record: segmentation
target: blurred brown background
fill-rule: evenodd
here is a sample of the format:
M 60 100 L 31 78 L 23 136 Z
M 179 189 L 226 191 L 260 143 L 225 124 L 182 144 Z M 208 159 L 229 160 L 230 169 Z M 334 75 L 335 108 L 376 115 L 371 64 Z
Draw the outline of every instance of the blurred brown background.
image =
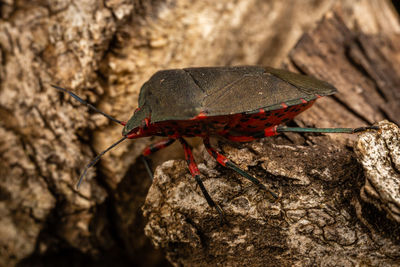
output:
M 137 157 L 152 138 L 124 143 L 104 157 L 96 168 L 92 169 L 80 191 L 76 192 L 74 188 L 77 176 L 90 159 L 120 137 L 121 128 L 52 88 L 48 84 L 56 84 L 68 88 L 104 111 L 122 120 L 129 119 L 137 105 L 138 93 L 142 84 L 155 72 L 160 69 L 196 66 L 255 65 L 282 66 L 326 79 L 339 88 L 340 94 L 326 103 L 339 106 L 348 114 L 335 118 L 333 105 L 331 114 L 314 112 L 300 118 L 298 125 L 329 127 L 338 126 L 349 127 L 388 119 L 400 123 L 398 76 L 400 63 L 400 38 L 399 1 L 379 0 L 302 0 L 199 1 L 181 0 L 152 1 L 130 0 L 26 1 L 4 0 L 0 2 L 0 234 L 0 266 L 110 266 L 164 266 L 169 264 L 161 250 L 155 250 L 143 230 L 146 223 L 141 210 L 150 182 L 141 162 L 136 162 Z M 368 69 L 369 64 L 354 59 L 363 58 L 353 54 L 347 62 L 361 73 L 358 81 L 361 87 L 349 86 L 351 77 L 342 77 L 344 66 L 338 55 L 319 62 L 307 48 L 312 46 L 306 42 L 325 43 L 332 42 L 332 47 L 338 47 L 341 41 L 327 35 L 319 40 L 311 37 L 310 32 L 317 28 L 323 17 L 329 18 L 337 14 L 348 32 L 347 37 L 362 34 L 360 47 L 368 48 L 369 43 L 382 44 L 382 54 L 393 61 L 392 68 Z M 182 158 L 181 148 L 175 145 L 151 158 L 154 167 L 168 159 Z M 356 97 L 353 93 L 365 86 L 390 88 L 370 96 L 371 104 L 366 104 L 368 96 Z M 390 84 L 373 84 L 375 81 L 395 81 Z M 329 70 L 342 67 L 342 73 Z M 359 51 L 348 49 L 343 54 Z M 370 80 L 362 78 L 369 73 Z

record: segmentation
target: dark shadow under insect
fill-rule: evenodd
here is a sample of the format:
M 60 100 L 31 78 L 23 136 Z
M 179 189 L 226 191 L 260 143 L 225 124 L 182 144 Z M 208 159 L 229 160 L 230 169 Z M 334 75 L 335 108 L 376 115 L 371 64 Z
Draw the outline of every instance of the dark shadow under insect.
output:
M 246 142 L 265 137 L 276 135 L 283 132 L 336 133 L 354 133 L 367 130 L 378 130 L 377 126 L 354 128 L 316 128 L 284 127 L 279 125 L 292 119 L 300 113 L 311 107 L 318 98 L 336 93 L 336 89 L 328 83 L 311 77 L 273 68 L 254 66 L 243 66 L 241 67 L 218 67 L 177 69 L 160 71 L 156 73 L 142 86 L 139 97 L 139 105 L 130 119 L 126 122 L 122 122 L 99 110 L 73 93 L 63 88 L 51 85 L 57 89 L 67 93 L 83 104 L 113 121 L 124 126 L 122 133 L 123 137 L 98 155 L 87 165 L 79 179 L 77 185 L 78 189 L 89 168 L 93 166 L 105 153 L 126 139 L 133 139 L 150 136 L 162 136 L 167 138 L 144 148 L 143 156 L 147 156 L 160 150 L 170 145 L 177 139 L 182 144 L 190 173 L 194 177 L 210 207 L 216 208 L 222 222 L 224 220 L 223 210 L 213 200 L 207 191 L 202 181 L 190 147 L 183 137 L 201 137 L 208 152 L 219 164 L 233 170 L 269 194 L 275 201 L 279 196 L 269 189 L 256 178 L 240 168 L 234 163 L 212 147 L 209 140 L 210 136 L 220 136 L 236 142 Z

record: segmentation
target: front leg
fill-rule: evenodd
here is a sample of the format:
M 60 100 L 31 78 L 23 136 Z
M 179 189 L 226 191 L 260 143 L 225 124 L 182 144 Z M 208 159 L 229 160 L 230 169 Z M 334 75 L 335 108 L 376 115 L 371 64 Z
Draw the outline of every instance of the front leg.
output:
M 176 139 L 172 139 L 164 139 L 158 142 L 151 144 L 145 148 L 142 152 L 143 157 L 144 156 L 148 156 L 162 149 L 167 147 L 175 142 Z
M 149 176 L 152 181 L 153 179 L 153 174 L 151 169 L 147 160 L 147 156 L 148 156 L 162 149 L 167 147 L 175 142 L 176 139 L 168 138 L 170 139 L 164 139 L 158 142 L 151 144 L 145 148 L 142 152 L 142 159 Z

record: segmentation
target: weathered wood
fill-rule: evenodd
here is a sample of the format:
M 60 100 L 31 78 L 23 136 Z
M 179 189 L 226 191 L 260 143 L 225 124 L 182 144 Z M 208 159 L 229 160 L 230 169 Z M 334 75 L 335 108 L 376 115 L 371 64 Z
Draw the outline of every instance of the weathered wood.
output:
M 382 35 L 369 35 L 353 33 L 342 23 L 340 18 L 335 18 L 340 22 L 319 26 L 314 32 L 313 38 L 306 34 L 291 53 L 290 62 L 301 72 L 314 75 L 330 82 L 339 88 L 339 93 L 335 95 L 336 105 L 330 106 L 332 110 L 325 108 L 311 111 L 306 117 L 310 120 L 317 122 L 317 127 L 328 126 L 333 127 L 334 123 L 341 123 L 341 125 L 353 125 L 363 123 L 371 124 L 384 118 L 388 118 L 400 125 L 400 104 L 400 89 L 400 78 L 396 71 L 400 67 L 398 58 L 400 54 L 399 46 L 400 34 Z M 325 117 L 331 119 L 323 121 L 319 120 Z M 329 111 L 333 116 L 329 116 Z
M 102 167 L 89 175 L 89 180 L 79 193 L 73 189 L 80 171 L 95 153 L 119 138 L 120 130 L 70 99 L 54 91 L 48 83 L 57 83 L 74 91 L 105 111 L 122 119 L 128 118 L 136 106 L 139 87 L 158 69 L 204 65 L 265 64 L 278 66 L 305 29 L 307 29 L 338 0 L 314 1 L 314 0 L 295 1 L 270 0 L 214 1 L 113 1 L 75 0 L 75 1 L 2 1 L 0 5 L 0 266 L 11 266 L 17 263 L 32 266 L 35 263 L 53 266 L 62 262 L 124 265 L 145 263 L 148 265 L 160 263 L 160 253 L 151 249 L 142 229 L 146 222 L 138 209 L 144 201 L 150 183 L 140 163 L 133 164 L 148 139 L 125 144 L 112 152 L 101 162 Z M 359 102 L 347 76 L 336 73 L 335 77 L 317 71 L 320 67 L 329 71 L 335 65 L 352 58 L 353 64 L 342 70 L 365 80 L 356 80 L 367 90 L 362 97 L 374 103 L 366 103 L 365 119 L 359 105 L 349 106 L 351 112 L 336 113 L 343 111 L 346 95 L 338 96 L 339 102 L 323 98 L 321 104 L 297 120 L 297 124 L 336 126 L 358 125 L 374 119 L 398 119 L 398 85 L 395 74 L 398 69 L 398 17 L 394 16 L 388 1 L 348 0 L 342 15 L 351 32 L 343 34 L 358 41 L 350 44 L 347 57 L 341 52 L 342 61 L 331 59 L 329 70 L 323 63 L 308 73 L 306 68 L 297 69 L 310 74 L 331 80 L 340 77 L 339 89 L 350 88 L 349 98 Z M 334 173 L 341 170 L 339 177 L 351 184 L 344 192 L 360 189 L 351 182 L 357 174 L 346 176 L 348 166 L 354 165 L 341 144 L 333 157 L 338 165 L 331 166 L 322 160 L 314 164 L 299 156 L 308 151 L 308 155 L 331 155 L 326 150 L 332 142 L 324 143 L 327 137 L 303 137 L 299 135 L 286 135 L 287 139 L 278 138 L 249 147 L 268 155 L 258 161 L 251 151 L 238 150 L 226 144 L 224 147 L 234 160 L 246 167 L 253 164 L 252 171 L 261 178 L 267 169 L 267 181 L 289 197 L 304 193 L 310 180 L 300 169 L 293 170 L 293 160 L 298 160 L 306 173 L 331 181 L 326 174 L 313 171 L 319 165 Z M 247 202 L 238 197 L 237 212 L 248 215 L 247 207 L 268 212 L 274 223 L 271 233 L 282 224 L 277 210 L 245 204 Z M 281 257 L 281 262 L 290 261 L 284 257 L 282 241 L 270 236 L 259 243 L 266 242 L 266 249 Z M 365 222 L 369 229 L 377 229 L 378 236 L 393 224 L 387 221 L 379 229 L 373 210 L 360 206 L 362 213 L 371 216 Z M 213 218 L 207 225 L 217 231 L 213 215 L 201 196 L 189 194 L 201 203 L 188 202 L 193 212 L 204 207 L 204 214 Z M 216 179 L 214 194 L 222 196 L 216 200 L 229 204 L 232 192 L 217 193 L 224 178 Z M 287 158 L 284 165 L 282 159 L 293 153 L 293 149 L 283 145 L 302 145 L 314 142 L 322 147 L 294 147 L 299 154 L 297 158 Z M 176 166 L 186 177 L 180 176 L 178 189 L 191 179 L 181 162 L 168 163 Z M 232 231 L 230 238 L 246 248 L 240 225 Z M 216 175 L 215 163 L 208 158 L 203 170 L 207 176 Z M 154 166 L 178 153 L 161 153 L 155 158 Z M 241 193 L 239 176 L 227 185 Z M 264 196 L 250 186 L 247 189 L 255 200 Z M 298 65 L 307 64 L 294 55 L 292 59 Z M 328 189 L 326 194 L 341 194 L 338 189 Z M 391 248 L 390 242 L 382 241 L 384 251 Z M 217 167 L 223 177 L 233 174 Z M 337 136 L 332 138 L 345 143 L 348 138 Z M 208 245 L 207 235 L 202 235 L 202 245 Z M 317 185 L 330 188 L 330 184 L 316 181 Z M 275 176 L 293 177 L 290 180 L 276 179 Z M 354 35 L 354 29 L 369 34 Z M 327 228 L 330 233 L 344 228 Z M 332 185 L 344 183 L 334 178 Z M 205 254 L 194 254 L 193 259 L 198 259 Z M 176 253 L 173 262 L 182 261 Z M 177 170 L 165 170 L 178 176 Z M 342 47 L 340 40 L 333 51 Z M 311 67 L 315 58 L 308 58 Z M 328 57 L 325 50 L 317 52 Z M 303 233 L 311 228 L 305 224 Z M 252 219 L 243 225 L 259 221 Z M 251 255 L 257 256 L 250 246 Z M 185 224 L 185 218 L 177 224 Z M 226 258 L 232 259 L 232 251 Z
M 363 166 L 366 180 L 364 185 L 361 189 L 360 195 L 363 201 L 373 204 L 377 208 L 385 213 L 389 219 L 400 224 L 400 128 L 394 124 L 385 121 L 379 124 L 382 130 L 375 133 L 364 134 L 359 140 L 355 149 L 357 155 L 360 162 Z M 394 235 L 396 240 L 400 240 L 399 235 Z M 387 233 L 395 229 L 389 228 Z M 371 221 L 376 222 L 376 220 Z
M 223 143 L 220 147 L 225 154 L 281 194 L 279 200 L 272 204 L 266 195 L 247 181 L 225 169 L 217 166 L 202 147 L 197 151 L 205 161 L 199 165 L 204 174 L 203 180 L 210 193 L 224 210 L 229 223 L 221 227 L 218 222 L 218 215 L 210 208 L 187 170 L 185 161 L 168 161 L 158 168 L 143 209 L 150 222 L 146 225 L 146 233 L 157 247 L 165 248 L 169 260 L 175 265 L 198 266 L 223 264 L 229 266 L 331 266 L 373 265 L 392 266 L 400 263 L 400 224 L 396 221 L 398 209 L 398 193 L 387 189 L 388 180 L 400 186 L 398 165 L 385 164 L 394 174 L 390 177 L 364 176 L 362 167 L 357 161 L 352 149 L 354 136 L 344 135 L 291 135 L 283 137 L 265 139 L 241 146 Z M 287 62 L 289 67 L 332 83 L 340 90 L 334 98 L 324 98 L 294 121 L 299 125 L 322 127 L 350 127 L 368 125 L 386 118 L 398 122 L 400 115 L 398 93 L 400 86 L 397 72 L 388 70 L 399 66 L 400 42 L 396 42 L 398 35 L 392 32 L 373 36 L 348 29 L 339 13 L 329 13 L 314 30 L 304 35 L 291 53 Z M 362 135 L 373 135 L 379 144 L 384 144 L 399 138 L 396 130 L 387 130 L 391 127 L 382 122 L 382 132 L 371 132 Z M 360 191 L 372 193 L 371 186 L 380 185 L 377 191 L 384 193 L 379 200 L 370 198 L 370 202 L 379 204 L 377 208 L 364 201 L 369 197 L 360 198 Z M 399 161 L 400 155 L 391 152 L 393 147 L 381 155 L 390 155 L 395 162 Z M 360 158 L 360 162 L 364 163 L 370 152 L 366 151 Z M 398 148 L 400 144 L 394 142 L 393 146 Z M 381 156 L 380 161 L 390 160 Z M 365 179 L 369 182 L 364 187 Z
M 162 260 L 160 253 L 151 249 L 150 243 L 143 234 L 144 220 L 138 207 L 143 203 L 150 183 L 140 164 L 135 164 L 135 160 L 148 140 L 128 142 L 110 153 L 102 160 L 97 171 L 93 169 L 79 192 L 75 192 L 74 185 L 81 170 L 97 151 L 101 151 L 120 136 L 121 130 L 97 114 L 93 114 L 70 98 L 62 95 L 48 85 L 55 83 L 70 89 L 106 112 L 121 119 L 128 119 L 137 104 L 137 94 L 140 87 L 156 70 L 167 68 L 212 65 L 253 64 L 268 61 L 268 65 L 278 65 L 305 29 L 309 27 L 329 9 L 335 0 L 314 1 L 246 0 L 234 2 L 230 0 L 213 1 L 171 0 L 163 1 L 82 0 L 66 1 L 23 1 L 7 0 L 0 3 L 0 216 L 0 266 L 11 266 L 19 263 L 31 266 L 38 262 L 54 266 L 61 262 L 115 264 L 156 264 Z M 165 158 L 179 158 L 170 150 L 155 158 L 154 166 Z M 298 12 L 299 8 L 308 12 Z

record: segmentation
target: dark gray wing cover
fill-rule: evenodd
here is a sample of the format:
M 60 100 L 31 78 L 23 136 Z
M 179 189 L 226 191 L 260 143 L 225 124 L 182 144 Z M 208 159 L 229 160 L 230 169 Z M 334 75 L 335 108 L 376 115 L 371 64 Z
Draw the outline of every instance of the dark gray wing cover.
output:
M 246 112 L 298 99 L 303 98 L 308 101 L 314 99 L 319 95 L 321 96 L 333 94 L 337 91 L 333 86 L 327 83 L 308 76 L 298 74 L 283 70 L 266 67 L 250 66 L 242 66 L 240 67 L 193 68 L 185 69 L 192 77 L 196 84 L 205 91 L 205 96 L 202 103 L 203 110 L 210 115 L 222 115 Z
M 294 103 L 293 101 L 302 98 L 308 101 L 314 99 L 319 95 L 323 96 L 332 94 L 337 91 L 332 85 L 308 76 L 297 74 L 283 70 L 256 66 L 242 66 L 238 67 L 212 67 L 177 69 L 160 71 L 156 73 L 142 86 L 139 98 L 139 105 L 140 109 L 129 121 L 124 131 L 126 132 L 140 125 L 144 119 L 151 117 L 151 122 L 156 122 L 168 120 L 186 120 L 194 117 L 204 110 L 209 116 L 226 115 L 247 112 L 279 104 L 283 102 Z
M 152 76 L 149 81 L 144 84 L 141 90 L 139 98 L 139 107 L 145 106 L 149 106 L 151 110 L 151 121 L 155 122 L 167 120 L 184 120 L 196 116 L 202 109 L 202 101 L 204 97 L 204 91 L 196 85 L 195 81 L 192 78 L 187 72 L 181 69 L 171 70 L 159 71 Z

